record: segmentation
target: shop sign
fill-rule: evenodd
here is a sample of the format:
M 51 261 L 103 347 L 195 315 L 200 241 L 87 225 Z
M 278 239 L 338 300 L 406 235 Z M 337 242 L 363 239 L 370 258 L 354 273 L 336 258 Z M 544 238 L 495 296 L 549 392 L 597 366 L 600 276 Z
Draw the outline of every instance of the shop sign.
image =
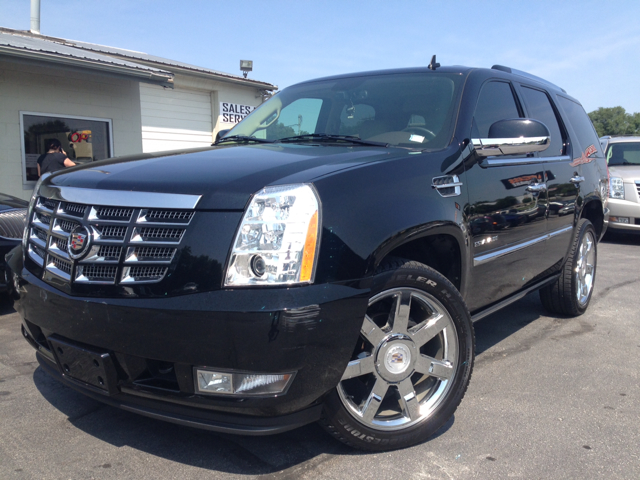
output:
M 247 115 L 253 111 L 257 107 L 246 105 L 237 104 L 226 102 L 220 102 L 220 113 L 221 119 L 219 120 L 223 123 L 231 123 L 235 124 L 239 122 L 244 119 Z
M 83 130 L 70 133 L 66 136 L 71 143 L 91 142 L 91 130 Z

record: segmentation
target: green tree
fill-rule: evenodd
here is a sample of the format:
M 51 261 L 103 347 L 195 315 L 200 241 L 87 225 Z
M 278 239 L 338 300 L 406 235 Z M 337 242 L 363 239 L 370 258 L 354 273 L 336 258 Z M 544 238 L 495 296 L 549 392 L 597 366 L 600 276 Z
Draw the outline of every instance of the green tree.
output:
M 640 134 L 640 113 L 628 114 L 622 106 L 607 108 L 600 107 L 599 109 L 589 113 L 589 115 L 599 136 L 610 135 L 623 135 Z
M 267 129 L 266 138 L 272 140 L 300 135 L 305 135 L 310 133 L 302 130 L 298 133 L 290 126 L 286 126 L 279 122 L 268 126 Z

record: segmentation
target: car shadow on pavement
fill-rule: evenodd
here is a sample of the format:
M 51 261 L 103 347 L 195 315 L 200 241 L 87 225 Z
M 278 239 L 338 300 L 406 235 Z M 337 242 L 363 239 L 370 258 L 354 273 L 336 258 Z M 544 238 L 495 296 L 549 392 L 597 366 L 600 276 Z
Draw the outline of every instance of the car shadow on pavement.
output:
M 310 424 L 288 432 L 269 436 L 248 436 L 221 434 L 159 421 L 118 409 L 93 400 L 58 382 L 38 367 L 33 374 L 33 380 L 40 393 L 49 403 L 66 416 L 69 423 L 91 436 L 118 448 L 124 446 L 175 462 L 200 468 L 229 474 L 258 475 L 293 470 L 304 463 L 305 471 L 333 456 L 356 455 L 366 455 L 367 453 L 353 449 L 335 440 L 317 424 Z M 454 423 L 453 416 L 430 440 L 444 434 Z
M 13 300 L 9 296 L 4 293 L 0 293 L 0 316 L 15 313 L 15 309 L 13 307 Z
M 475 323 L 474 327 L 476 338 L 476 356 L 480 356 L 483 353 L 528 325 L 544 316 L 553 318 L 553 316 L 544 310 L 540 300 L 538 292 L 533 292 L 523 298 L 499 311 L 492 314 Z
M 640 235 L 636 234 L 629 234 L 607 231 L 607 232 L 601 241 L 605 243 L 615 244 L 634 245 L 640 245 Z

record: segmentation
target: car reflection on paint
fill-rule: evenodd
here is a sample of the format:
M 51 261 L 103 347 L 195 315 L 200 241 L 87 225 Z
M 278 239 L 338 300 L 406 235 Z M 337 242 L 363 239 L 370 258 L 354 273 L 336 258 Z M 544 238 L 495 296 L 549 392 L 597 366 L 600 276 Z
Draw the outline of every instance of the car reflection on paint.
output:
M 568 203 L 564 205 L 561 209 L 558 210 L 558 216 L 562 216 L 574 213 L 575 211 L 575 202 L 568 202 Z

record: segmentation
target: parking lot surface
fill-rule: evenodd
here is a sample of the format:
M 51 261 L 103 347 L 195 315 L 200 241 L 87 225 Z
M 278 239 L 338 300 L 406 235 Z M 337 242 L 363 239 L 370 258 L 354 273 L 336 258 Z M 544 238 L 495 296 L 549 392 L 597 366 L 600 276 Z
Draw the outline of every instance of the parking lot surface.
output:
M 640 478 L 640 237 L 615 237 L 600 243 L 595 292 L 588 313 L 575 319 L 547 316 L 536 293 L 476 323 L 476 364 L 469 389 L 454 418 L 426 443 L 400 451 L 374 454 L 357 452 L 333 440 L 316 424 L 273 437 L 246 437 L 215 434 L 149 419 L 95 402 L 49 378 L 37 365 L 34 352 L 20 334 L 20 318 L 6 300 L 0 300 L 0 479 L 181 479 L 220 478 L 331 479 L 354 478 L 380 479 L 553 478 L 593 478 L 622 479 Z

